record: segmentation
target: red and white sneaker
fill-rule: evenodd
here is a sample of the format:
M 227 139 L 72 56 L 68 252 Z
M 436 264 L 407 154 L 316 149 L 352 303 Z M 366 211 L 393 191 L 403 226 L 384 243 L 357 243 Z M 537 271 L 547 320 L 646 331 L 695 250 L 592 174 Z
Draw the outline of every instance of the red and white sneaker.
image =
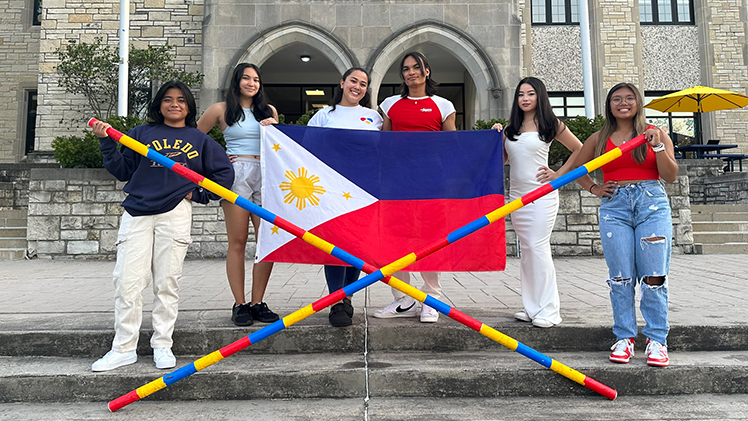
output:
M 611 348 L 611 353 L 609 359 L 611 362 L 620 363 L 624 364 L 629 362 L 634 355 L 634 338 L 628 338 L 617 341 Z
M 669 359 L 667 351 L 667 346 L 660 343 L 654 340 L 648 339 L 645 354 L 647 357 L 647 364 L 651 366 L 662 367 L 667 367 L 669 364 Z

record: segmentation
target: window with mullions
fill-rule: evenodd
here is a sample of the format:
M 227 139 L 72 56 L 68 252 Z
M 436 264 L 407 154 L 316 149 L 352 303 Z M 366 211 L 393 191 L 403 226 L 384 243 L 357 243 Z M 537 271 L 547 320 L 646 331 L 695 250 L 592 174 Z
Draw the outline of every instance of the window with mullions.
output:
M 32 18 L 32 24 L 33 26 L 37 26 L 41 25 L 42 13 L 42 0 L 33 0 L 32 5 L 33 3 Z
M 549 99 L 555 115 L 560 119 L 572 118 L 585 115 L 585 100 L 582 92 L 549 92 Z
M 639 0 L 640 24 L 663 25 L 673 24 L 678 25 L 695 24 L 694 15 L 693 0 Z
M 645 107 L 645 115 L 647 122 L 661 128 L 668 133 L 675 143 L 675 134 L 686 136 L 692 138 L 690 142 L 695 142 L 699 139 L 700 123 L 695 113 L 681 112 L 666 113 L 651 109 Z M 662 92 L 645 92 L 644 104 L 648 104 L 651 101 L 664 95 L 671 93 L 669 90 Z
M 579 0 L 531 0 L 532 24 L 560 25 L 579 24 Z

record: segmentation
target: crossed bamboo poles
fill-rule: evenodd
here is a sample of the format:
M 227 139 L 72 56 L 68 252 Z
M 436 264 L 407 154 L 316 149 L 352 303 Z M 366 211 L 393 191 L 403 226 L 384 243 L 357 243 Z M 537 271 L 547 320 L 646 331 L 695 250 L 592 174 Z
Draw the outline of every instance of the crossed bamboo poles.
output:
M 379 280 L 423 303 L 506 347 L 523 355 L 561 375 L 586 387 L 612 400 L 617 397 L 617 391 L 529 347 L 392 276 L 395 272 L 504 217 L 514 211 L 610 162 L 644 143 L 644 134 L 633 139 L 564 175 L 450 233 L 446 237 L 407 255 L 379 269 L 274 214 L 182 165 L 175 165 L 174 161 L 149 148 L 140 142 L 110 127 L 106 133 L 113 139 L 147 158 L 156 162 L 206 189 L 243 208 L 323 251 L 369 274 L 346 287 L 328 295 L 253 333 L 168 374 L 109 402 L 108 407 L 112 412 L 154 393 L 276 333 Z M 90 119 L 87 125 L 91 126 L 97 119 Z

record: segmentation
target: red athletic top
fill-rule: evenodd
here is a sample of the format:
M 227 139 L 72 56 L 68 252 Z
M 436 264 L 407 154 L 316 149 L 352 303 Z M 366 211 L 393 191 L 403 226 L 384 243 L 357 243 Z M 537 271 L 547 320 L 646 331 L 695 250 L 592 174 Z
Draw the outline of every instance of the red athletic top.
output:
M 441 131 L 443 123 L 450 114 L 455 113 L 455 109 L 453 105 L 449 100 L 435 95 L 430 97 L 414 98 L 410 97 L 402 98 L 399 94 L 386 99 L 380 106 L 386 116 L 391 120 L 392 126 L 392 131 Z
M 604 177 L 604 182 L 615 180 L 659 180 L 660 176 L 657 167 L 655 152 L 653 151 L 651 146 L 647 142 L 647 152 L 645 160 L 642 164 L 637 163 L 633 156 L 633 151 L 620 157 L 601 167 Z M 615 149 L 616 147 L 608 137 L 605 152 Z

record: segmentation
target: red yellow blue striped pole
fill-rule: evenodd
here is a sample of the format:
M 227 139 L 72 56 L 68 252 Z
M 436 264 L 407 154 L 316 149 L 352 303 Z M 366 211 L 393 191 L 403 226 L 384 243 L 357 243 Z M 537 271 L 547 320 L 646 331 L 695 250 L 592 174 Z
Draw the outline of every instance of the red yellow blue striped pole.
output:
M 374 267 L 295 225 L 254 204 L 204 177 L 180 165 L 116 130 L 110 127 L 106 133 L 116 141 L 226 199 L 240 206 L 324 251 L 370 274 L 342 289 L 334 292 L 268 326 L 214 352 L 196 361 L 109 402 L 108 408 L 113 412 L 172 384 L 280 331 L 379 280 L 383 280 L 391 286 L 432 307 L 452 318 L 509 348 L 586 387 L 611 399 L 617 396 L 616 391 L 528 347 L 459 311 L 395 278 L 390 277 L 393 273 L 491 223 L 519 208 L 611 161 L 644 142 L 643 135 L 611 151 L 557 180 L 566 179 L 549 189 L 544 186 L 451 233 L 446 238 L 398 260 L 378 270 Z M 575 178 L 567 177 L 573 173 L 579 173 Z M 97 119 L 91 119 L 88 124 L 92 125 Z

